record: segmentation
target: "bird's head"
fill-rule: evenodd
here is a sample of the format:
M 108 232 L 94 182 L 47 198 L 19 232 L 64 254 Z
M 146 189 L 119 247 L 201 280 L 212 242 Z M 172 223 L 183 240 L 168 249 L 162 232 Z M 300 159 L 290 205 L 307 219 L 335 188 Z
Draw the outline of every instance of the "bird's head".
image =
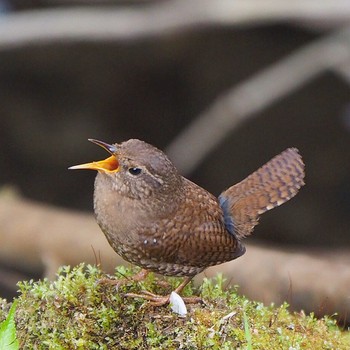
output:
M 142 199 L 152 197 L 158 198 L 167 197 L 167 194 L 174 194 L 181 187 L 182 179 L 174 165 L 162 151 L 151 145 L 143 141 L 136 139 L 131 139 L 119 144 L 110 144 L 93 139 L 88 140 L 100 146 L 110 153 L 109 157 L 104 160 L 73 166 L 68 169 L 87 169 L 98 170 L 99 176 L 107 180 L 113 190 L 124 196 L 135 199 Z

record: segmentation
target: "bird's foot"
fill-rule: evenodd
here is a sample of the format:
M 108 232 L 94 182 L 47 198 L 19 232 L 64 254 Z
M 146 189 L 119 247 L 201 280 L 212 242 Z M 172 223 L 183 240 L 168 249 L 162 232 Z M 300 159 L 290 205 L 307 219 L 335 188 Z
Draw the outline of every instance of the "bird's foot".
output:
M 114 286 L 118 289 L 119 287 L 129 283 L 130 281 L 139 282 L 144 280 L 147 276 L 149 272 L 148 270 L 142 269 L 142 270 L 133 276 L 122 279 L 117 279 L 119 278 L 113 279 L 115 278 L 103 278 L 99 280 L 98 279 L 98 284 L 108 284 Z
M 139 294 L 133 293 L 126 293 L 125 295 L 126 297 L 137 298 L 141 298 L 150 302 L 149 305 L 156 306 L 162 306 L 168 304 L 170 301 L 170 294 L 165 296 L 158 295 L 147 291 L 143 291 Z M 183 301 L 187 304 L 192 304 L 201 303 L 203 302 L 201 298 L 199 297 L 182 297 Z
M 126 297 L 141 298 L 150 301 L 150 305 L 155 306 L 162 306 L 168 304 L 170 300 L 170 294 L 165 296 L 158 295 L 147 291 L 142 291 L 140 294 L 130 293 L 125 294 Z M 192 277 L 186 277 L 180 285 L 176 288 L 174 292 L 177 294 L 180 294 L 188 283 L 191 281 Z M 199 297 L 182 297 L 183 301 L 188 304 L 201 303 L 202 303 L 202 299 Z

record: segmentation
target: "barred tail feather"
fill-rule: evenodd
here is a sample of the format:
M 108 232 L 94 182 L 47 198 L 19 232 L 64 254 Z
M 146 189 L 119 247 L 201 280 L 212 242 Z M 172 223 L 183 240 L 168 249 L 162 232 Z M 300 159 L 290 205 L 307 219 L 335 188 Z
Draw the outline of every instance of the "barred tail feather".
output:
M 301 157 L 296 148 L 289 148 L 275 157 L 245 179 L 224 191 L 219 197 L 220 204 L 223 210 L 227 229 L 239 239 L 243 238 L 251 234 L 258 221 L 261 214 L 286 202 L 295 196 L 304 184 L 304 164 Z

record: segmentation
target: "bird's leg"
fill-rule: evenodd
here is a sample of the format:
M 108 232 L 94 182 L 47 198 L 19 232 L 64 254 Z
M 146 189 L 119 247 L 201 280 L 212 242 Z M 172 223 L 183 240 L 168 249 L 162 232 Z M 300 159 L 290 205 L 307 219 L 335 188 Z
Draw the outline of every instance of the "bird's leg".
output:
M 169 303 L 170 298 L 170 294 L 165 296 L 158 295 L 147 291 L 142 291 L 141 294 L 129 293 L 125 294 L 125 296 L 135 298 L 141 298 L 150 301 L 150 304 L 154 306 L 162 306 Z M 176 288 L 174 292 L 178 294 L 180 294 L 189 282 L 192 280 L 193 276 L 189 277 L 185 277 L 185 278 L 180 285 Z M 197 303 L 202 302 L 202 299 L 199 297 L 184 297 L 183 299 L 185 303 Z
M 133 276 L 132 275 L 132 280 L 136 282 L 140 282 L 142 281 L 148 276 L 149 272 L 149 271 L 145 269 L 141 269 L 138 273 Z
M 117 288 L 127 283 L 131 280 L 131 281 L 138 282 L 142 281 L 146 278 L 149 273 L 149 271 L 145 269 L 141 269 L 138 273 L 129 278 L 130 277 L 123 279 L 118 279 L 104 278 L 99 280 L 98 283 L 101 284 L 108 284 L 117 286 Z

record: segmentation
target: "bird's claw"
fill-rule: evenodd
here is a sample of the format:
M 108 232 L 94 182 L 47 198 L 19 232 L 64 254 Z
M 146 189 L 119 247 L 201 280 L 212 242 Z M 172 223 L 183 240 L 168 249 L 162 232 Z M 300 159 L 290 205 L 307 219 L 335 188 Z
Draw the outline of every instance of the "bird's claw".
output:
M 149 304 L 153 306 L 162 306 L 167 304 L 168 302 L 169 304 L 169 296 L 162 296 L 151 293 L 147 291 L 143 291 L 139 294 L 135 293 L 127 293 L 123 296 L 134 298 L 141 298 L 150 302 Z
M 143 291 L 139 294 L 135 293 L 127 293 L 123 295 L 126 297 L 137 298 L 141 298 L 145 300 L 149 301 L 149 305 L 154 306 L 162 306 L 168 304 L 170 300 L 170 294 L 165 296 L 158 295 L 147 291 Z M 190 304 L 203 303 L 203 300 L 199 297 L 182 297 L 183 301 L 187 304 Z
M 116 291 L 119 291 L 119 288 L 124 286 L 131 282 L 130 279 L 118 279 L 106 278 L 102 278 L 97 281 L 98 286 L 99 285 L 105 285 L 114 286 Z
M 121 284 L 122 282 L 123 284 L 123 280 L 108 278 L 102 278 L 98 280 L 97 283 L 100 284 L 117 285 L 117 286 Z
M 117 290 L 122 286 L 132 282 L 132 281 L 136 282 L 140 282 L 144 280 L 148 274 L 149 272 L 143 269 L 135 275 L 131 277 L 127 277 L 122 279 L 114 278 L 107 278 L 109 277 L 99 279 L 97 282 L 99 284 L 106 284 L 110 285 L 115 286 Z

